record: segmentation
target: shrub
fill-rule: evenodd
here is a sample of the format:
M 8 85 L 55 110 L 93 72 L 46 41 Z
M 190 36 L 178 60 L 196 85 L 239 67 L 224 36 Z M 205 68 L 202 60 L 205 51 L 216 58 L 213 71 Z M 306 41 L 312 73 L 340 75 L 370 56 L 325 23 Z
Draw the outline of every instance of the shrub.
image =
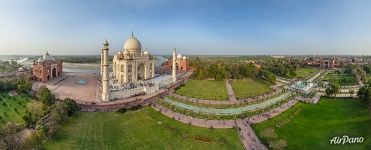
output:
M 125 113 L 127 110 L 127 108 L 122 108 L 117 111 L 117 112 L 121 113 Z

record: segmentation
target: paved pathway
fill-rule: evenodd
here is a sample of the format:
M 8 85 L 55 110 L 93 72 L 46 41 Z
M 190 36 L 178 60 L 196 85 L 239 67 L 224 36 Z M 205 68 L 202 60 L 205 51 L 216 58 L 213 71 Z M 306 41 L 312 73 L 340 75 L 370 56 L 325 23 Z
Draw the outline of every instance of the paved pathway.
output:
M 231 81 L 232 80 L 226 80 L 225 83 L 226 81 L 226 86 L 228 94 L 229 100 L 230 101 L 233 103 L 237 103 L 237 99 L 235 95 L 231 84 L 230 85 Z
M 290 99 L 287 103 L 280 105 L 282 106 L 277 107 L 272 110 L 268 112 L 263 112 L 265 113 L 260 114 L 250 117 L 249 116 L 249 120 L 250 122 L 255 124 L 261 122 L 278 115 L 283 112 L 290 108 L 290 107 L 295 105 L 298 101 L 293 99 L 291 101 Z
M 187 124 L 190 124 L 196 126 L 210 128 L 210 127 L 217 128 L 231 128 L 235 127 L 235 121 L 233 120 L 211 120 L 195 118 L 181 114 L 174 112 L 162 106 L 157 104 L 152 104 L 151 107 L 163 114 L 169 117 Z
M 316 75 L 315 75 L 308 79 L 307 82 L 312 82 L 324 72 L 324 70 L 319 71 Z
M 362 86 L 360 87 L 364 86 L 364 84 L 360 78 L 361 77 L 357 74 L 356 73 L 356 78 L 358 85 Z
M 261 142 L 249 124 L 248 124 L 246 119 L 239 119 L 241 120 L 236 120 L 236 126 L 238 131 L 240 135 L 240 139 L 243 144 L 245 148 L 245 149 L 252 150 L 267 150 L 267 149 Z

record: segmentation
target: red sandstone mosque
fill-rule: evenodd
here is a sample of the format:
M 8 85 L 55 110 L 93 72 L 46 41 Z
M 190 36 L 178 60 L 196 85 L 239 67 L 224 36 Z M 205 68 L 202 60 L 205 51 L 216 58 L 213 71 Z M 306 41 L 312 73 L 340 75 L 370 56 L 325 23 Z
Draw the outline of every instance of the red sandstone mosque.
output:
M 179 52 L 178 55 L 176 57 L 176 70 L 185 71 L 189 70 L 189 65 L 188 58 L 186 56 L 182 56 Z M 163 66 L 163 67 L 168 69 L 172 69 L 172 61 L 173 61 L 171 57 L 161 65 Z
M 33 66 L 33 78 L 38 81 L 45 82 L 46 82 L 51 79 L 62 75 L 62 61 L 60 60 L 55 60 L 47 51 L 45 54 L 40 57 L 37 61 L 34 61 Z

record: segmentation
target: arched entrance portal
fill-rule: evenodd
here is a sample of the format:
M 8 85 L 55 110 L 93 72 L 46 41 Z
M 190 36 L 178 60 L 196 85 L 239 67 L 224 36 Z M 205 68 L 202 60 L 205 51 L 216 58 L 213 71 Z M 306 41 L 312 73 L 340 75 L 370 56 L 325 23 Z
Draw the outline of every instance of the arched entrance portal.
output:
M 145 65 L 142 63 L 138 65 L 137 70 L 137 78 L 138 80 L 142 80 L 145 79 Z
M 52 76 L 53 78 L 57 76 L 57 73 L 56 68 L 53 68 L 52 71 Z

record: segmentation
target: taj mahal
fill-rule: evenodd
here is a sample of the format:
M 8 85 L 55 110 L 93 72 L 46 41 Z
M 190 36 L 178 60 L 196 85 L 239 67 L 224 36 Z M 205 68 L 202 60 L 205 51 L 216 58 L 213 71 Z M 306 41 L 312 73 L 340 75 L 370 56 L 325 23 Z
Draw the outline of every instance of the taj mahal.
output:
M 142 45 L 140 41 L 132 33 L 130 37 L 125 41 L 121 50 L 116 53 L 113 57 L 112 68 L 112 72 L 109 72 L 109 44 L 107 40 L 104 42 L 103 47 L 101 51 L 101 67 L 100 71 L 101 85 L 99 88 L 101 95 L 101 101 L 108 101 L 129 98 L 135 96 L 153 93 L 164 87 L 176 82 L 176 57 L 177 55 L 175 47 L 172 52 L 173 61 L 172 75 L 155 75 L 155 57 L 147 50 L 142 49 Z

